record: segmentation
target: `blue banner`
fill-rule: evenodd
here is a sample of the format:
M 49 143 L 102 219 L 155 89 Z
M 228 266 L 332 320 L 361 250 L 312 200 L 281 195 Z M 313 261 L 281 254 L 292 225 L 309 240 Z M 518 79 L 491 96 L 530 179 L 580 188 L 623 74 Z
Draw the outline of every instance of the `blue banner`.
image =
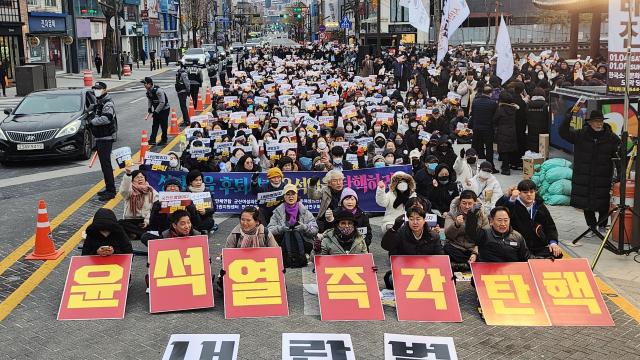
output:
M 238 172 L 228 173 L 204 172 L 203 177 L 206 188 L 210 191 L 215 202 L 219 213 L 238 213 L 245 207 L 258 205 L 257 198 L 251 191 L 251 178 L 254 173 L 242 173 Z M 411 174 L 411 166 L 393 166 L 391 167 L 363 169 L 342 172 L 345 176 L 344 186 L 353 189 L 358 195 L 360 208 L 364 211 L 373 212 L 383 212 L 386 210 L 375 203 L 375 195 L 378 182 L 383 181 L 387 186 L 394 172 L 401 171 Z M 326 172 L 301 171 L 299 172 L 287 172 L 284 179 L 284 183 L 293 183 L 298 187 L 301 200 L 309 210 L 315 213 L 319 210 L 320 200 L 312 200 L 308 198 L 309 181 L 315 177 L 323 178 Z M 174 178 L 181 180 L 182 188 L 186 189 L 186 172 L 167 172 L 144 170 L 145 175 L 150 185 L 158 191 L 162 190 L 167 179 Z M 268 181 L 265 173 L 261 173 L 258 181 L 261 186 Z M 322 182 L 319 182 L 317 186 L 321 186 Z

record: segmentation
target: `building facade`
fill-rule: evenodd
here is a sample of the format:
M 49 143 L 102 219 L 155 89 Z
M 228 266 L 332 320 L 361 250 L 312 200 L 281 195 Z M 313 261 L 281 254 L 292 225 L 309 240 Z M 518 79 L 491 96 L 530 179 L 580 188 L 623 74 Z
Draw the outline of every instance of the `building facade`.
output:
M 26 1 L 10 0 L 0 0 L 0 58 L 7 71 L 7 76 L 9 80 L 13 79 L 15 72 L 15 67 L 25 63 L 26 61 L 26 52 L 24 36 L 28 31 L 27 20 L 27 10 Z
M 27 46 L 29 50 L 28 55 L 28 62 L 49 62 L 53 63 L 57 71 L 66 71 L 68 65 L 67 63 L 68 49 L 65 43 L 65 37 L 70 36 L 67 27 L 67 14 L 63 9 L 63 4 L 62 0 L 27 0 L 28 16 L 28 25 L 29 29 Z

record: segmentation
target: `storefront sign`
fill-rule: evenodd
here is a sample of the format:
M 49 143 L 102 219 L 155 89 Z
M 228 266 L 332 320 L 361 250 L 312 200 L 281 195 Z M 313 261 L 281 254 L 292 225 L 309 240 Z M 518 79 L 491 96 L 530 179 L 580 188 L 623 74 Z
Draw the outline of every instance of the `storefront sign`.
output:
M 360 254 L 358 255 L 335 255 L 315 256 L 315 266 L 321 315 L 322 321 L 384 320 L 384 316 L 372 254 Z
M 537 289 L 535 281 L 530 271 L 528 263 L 523 262 L 501 263 L 474 263 L 471 266 L 477 293 L 485 320 L 488 325 L 533 326 L 547 326 L 551 324 Z
M 58 314 L 58 320 L 124 319 L 130 270 L 133 256 L 128 254 L 126 255 L 96 256 L 74 256 L 71 260 Z
M 66 32 L 66 14 L 62 13 L 49 13 L 33 12 L 29 12 L 29 33 L 53 33 Z
M 149 250 L 148 254 L 149 266 L 149 304 L 151 313 L 175 311 L 213 307 L 214 303 L 211 272 L 209 260 L 209 249 L 207 236 L 192 236 L 187 237 L 157 240 L 149 241 Z
M 390 33 L 399 33 L 397 34 L 404 33 L 416 33 L 417 29 L 413 26 L 409 24 L 389 24 L 388 31 Z
M 160 22 L 158 19 L 154 19 L 152 18 L 150 19 L 149 20 L 149 36 L 160 36 Z
M 450 263 L 448 256 L 442 255 L 440 256 L 391 256 L 392 273 L 396 299 L 396 308 L 398 320 L 403 321 L 458 322 L 462 320 Z
M 621 94 L 625 93 L 626 81 L 627 48 L 631 47 L 631 61 L 629 85 L 629 93 L 635 95 L 640 94 L 640 32 L 636 26 L 640 20 L 640 5 L 636 1 L 622 0 L 610 0 L 609 2 L 608 39 L 608 67 L 607 92 L 613 94 Z M 629 34 L 631 34 L 631 41 L 629 44 Z
M 77 18 L 76 21 L 76 37 L 80 39 L 81 38 L 90 38 L 91 36 L 91 21 L 88 19 L 81 18 Z
M 223 249 L 222 255 L 223 261 L 223 267 L 225 271 L 224 284 L 225 318 L 250 318 L 265 317 L 288 316 L 288 304 L 283 270 L 284 268 L 281 249 L 277 248 L 263 248 Z
M 106 23 L 100 22 L 91 22 L 91 40 L 103 40 L 104 38 L 105 31 L 104 27 L 106 26 Z
M 546 259 L 533 259 L 528 261 L 532 273 L 552 324 L 556 326 L 614 326 L 613 320 L 604 302 L 594 278 L 593 274 L 586 259 L 572 259 L 551 261 Z

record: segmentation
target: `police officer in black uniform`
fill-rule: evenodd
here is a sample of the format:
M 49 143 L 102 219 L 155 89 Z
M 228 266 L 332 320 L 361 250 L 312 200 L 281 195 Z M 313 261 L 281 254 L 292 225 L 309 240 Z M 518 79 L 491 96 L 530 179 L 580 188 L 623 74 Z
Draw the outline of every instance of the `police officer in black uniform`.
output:
M 190 117 L 188 112 L 187 101 L 190 94 L 190 90 L 191 88 L 189 79 L 183 63 L 180 63 L 180 67 L 176 74 L 176 78 L 175 89 L 177 93 L 179 101 L 181 111 L 183 119 L 182 126 L 189 126 L 190 122 Z
M 169 119 L 170 108 L 168 98 L 162 89 L 158 86 L 153 84 L 153 80 L 149 77 L 145 77 L 145 79 L 141 81 L 144 85 L 146 89 L 146 95 L 148 99 L 148 112 L 147 117 L 151 115 L 153 119 L 151 135 L 148 144 L 151 145 L 156 145 L 156 141 L 158 128 L 160 126 L 162 130 L 161 140 L 157 145 L 165 145 L 167 141 L 168 117 Z
M 219 58 L 219 74 L 221 86 L 225 87 L 226 83 L 226 59 L 222 54 Z
M 94 110 L 94 115 L 89 122 L 89 128 L 95 140 L 95 145 L 103 174 L 105 185 L 105 190 L 98 192 L 99 201 L 107 201 L 113 199 L 116 194 L 115 184 L 111 162 L 111 154 L 116 132 L 115 111 L 114 103 L 107 92 L 107 85 L 103 82 L 98 81 L 92 88 L 94 91 L 97 101 Z
M 212 57 L 209 62 L 208 66 L 207 67 L 208 76 L 210 81 L 210 86 L 212 87 L 217 85 L 218 62 L 217 59 L 216 59 Z
M 199 94 L 200 88 L 203 82 L 202 68 L 195 63 L 191 63 L 187 68 L 188 77 L 190 84 L 190 92 L 193 102 L 194 108 L 197 108 L 199 98 Z

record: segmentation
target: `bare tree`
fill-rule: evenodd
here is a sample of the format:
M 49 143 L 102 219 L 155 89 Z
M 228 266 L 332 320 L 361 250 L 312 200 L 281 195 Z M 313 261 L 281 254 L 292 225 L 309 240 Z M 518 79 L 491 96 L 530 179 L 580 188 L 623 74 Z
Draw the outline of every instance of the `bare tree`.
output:
M 182 0 L 181 4 L 181 8 L 184 13 L 183 18 L 185 21 L 184 25 L 187 30 L 191 32 L 192 41 L 193 47 L 198 47 L 197 32 L 205 26 L 208 26 L 208 24 L 211 1 L 203 0 Z
M 114 37 L 115 33 L 113 28 L 109 24 L 110 19 L 116 15 L 116 9 L 122 6 L 118 0 L 102 0 L 100 5 L 108 24 L 103 44 L 103 57 L 102 78 L 110 78 L 112 74 L 112 70 L 117 61 L 118 54 L 114 54 L 114 46 L 115 48 Z

